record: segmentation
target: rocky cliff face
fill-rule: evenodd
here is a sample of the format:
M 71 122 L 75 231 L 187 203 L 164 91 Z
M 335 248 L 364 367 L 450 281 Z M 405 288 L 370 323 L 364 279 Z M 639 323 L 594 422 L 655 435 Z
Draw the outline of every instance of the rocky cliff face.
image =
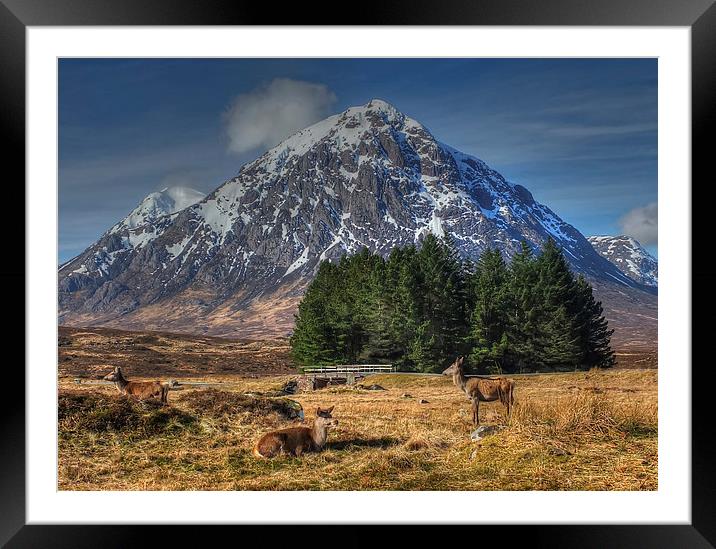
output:
M 632 237 L 622 235 L 620 236 L 589 236 L 588 240 L 599 254 L 608 260 L 627 276 L 640 284 L 654 288 L 658 286 L 658 261 Z
M 367 247 L 386 255 L 394 246 L 419 242 L 427 232 L 452 235 L 463 255 L 475 258 L 488 247 L 499 247 L 508 257 L 518 250 L 522 238 L 536 248 L 550 236 L 562 246 L 574 269 L 597 281 L 618 286 L 622 292 L 642 294 L 642 287 L 597 253 L 580 232 L 535 200 L 527 189 L 506 180 L 480 160 L 437 141 L 426 128 L 383 101 L 374 100 L 365 105 L 349 109 L 301 131 L 242 168 L 237 175 L 198 202 L 178 212 L 138 224 L 119 223 L 79 256 L 62 266 L 59 273 L 60 324 L 105 324 L 131 328 L 174 330 L 230 336 L 284 335 L 290 331 L 296 303 L 319 262 Z

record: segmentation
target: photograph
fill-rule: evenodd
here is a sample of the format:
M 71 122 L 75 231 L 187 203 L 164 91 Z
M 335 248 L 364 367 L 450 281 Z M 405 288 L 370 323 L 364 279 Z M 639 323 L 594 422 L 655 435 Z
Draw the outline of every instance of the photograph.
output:
M 658 296 L 659 58 L 653 57 L 57 57 L 57 489 L 61 491 L 659 491 L 658 414 Z

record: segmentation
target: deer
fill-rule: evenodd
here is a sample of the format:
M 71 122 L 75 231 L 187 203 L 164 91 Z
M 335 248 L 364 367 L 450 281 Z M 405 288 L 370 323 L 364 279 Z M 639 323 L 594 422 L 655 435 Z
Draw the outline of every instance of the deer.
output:
M 464 357 L 461 356 L 446 369 L 441 373 L 452 376 L 454 384 L 466 394 L 468 398 L 472 403 L 473 423 L 476 428 L 479 424 L 479 401 L 490 402 L 498 400 L 506 407 L 508 420 L 510 419 L 512 407 L 514 403 L 514 393 L 515 381 L 504 378 L 466 378 L 463 372 L 463 365 Z
M 121 367 L 116 366 L 111 373 L 104 376 L 104 380 L 113 382 L 120 393 L 137 398 L 139 400 L 143 400 L 151 398 L 157 398 L 166 405 L 168 392 L 172 387 L 172 382 L 164 384 L 157 381 L 130 381 L 125 378 L 122 373 Z
M 258 440 L 253 449 L 253 454 L 258 458 L 270 458 L 283 454 L 299 457 L 305 452 L 320 452 L 325 445 L 329 429 L 338 425 L 338 421 L 331 416 L 334 406 L 323 410 L 319 405 L 316 411 L 316 417 L 312 427 L 299 426 L 282 429 L 266 433 Z

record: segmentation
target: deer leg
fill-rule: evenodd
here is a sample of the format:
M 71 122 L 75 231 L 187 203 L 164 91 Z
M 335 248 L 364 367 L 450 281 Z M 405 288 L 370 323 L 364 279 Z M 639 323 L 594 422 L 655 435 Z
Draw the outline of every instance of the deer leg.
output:
M 472 400 L 473 423 L 476 428 L 479 424 L 479 398 L 475 396 Z
M 514 404 L 513 395 L 512 396 L 512 391 L 510 391 L 508 405 L 508 420 L 511 420 L 511 416 Z
M 514 403 L 513 389 L 511 387 L 508 394 L 507 408 L 508 418 L 508 424 L 511 420 L 511 415 Z
M 295 449 L 294 453 L 296 457 L 300 457 L 301 456 L 303 452 L 303 448 L 302 445 L 298 445 Z

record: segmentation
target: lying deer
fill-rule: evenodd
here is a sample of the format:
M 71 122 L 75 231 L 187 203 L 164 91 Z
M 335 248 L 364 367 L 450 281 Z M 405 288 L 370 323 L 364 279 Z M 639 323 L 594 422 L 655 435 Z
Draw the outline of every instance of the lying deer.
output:
M 258 458 L 271 458 L 283 453 L 299 457 L 305 452 L 317 452 L 321 451 L 327 440 L 328 429 L 337 426 L 338 421 L 331 416 L 334 406 L 324 410 L 318 407 L 316 413 L 316 417 L 312 427 L 292 427 L 270 432 L 262 436 L 254 446 L 253 453 Z
M 104 377 L 103 380 L 114 382 L 116 387 L 120 393 L 134 397 L 140 400 L 152 398 L 157 398 L 163 403 L 167 403 L 167 397 L 168 393 L 171 388 L 171 383 L 165 384 L 155 381 L 129 381 L 123 376 L 121 367 L 117 366 L 112 372 Z
M 466 378 L 463 372 L 463 365 L 464 357 L 460 357 L 449 367 L 443 371 L 443 375 L 452 375 L 454 384 L 464 392 L 472 402 L 473 423 L 476 427 L 479 423 L 479 401 L 490 402 L 498 400 L 506 407 L 507 411 L 508 421 L 511 416 L 511 410 L 514 403 L 514 392 L 515 382 L 505 378 L 490 379 L 482 378 Z

